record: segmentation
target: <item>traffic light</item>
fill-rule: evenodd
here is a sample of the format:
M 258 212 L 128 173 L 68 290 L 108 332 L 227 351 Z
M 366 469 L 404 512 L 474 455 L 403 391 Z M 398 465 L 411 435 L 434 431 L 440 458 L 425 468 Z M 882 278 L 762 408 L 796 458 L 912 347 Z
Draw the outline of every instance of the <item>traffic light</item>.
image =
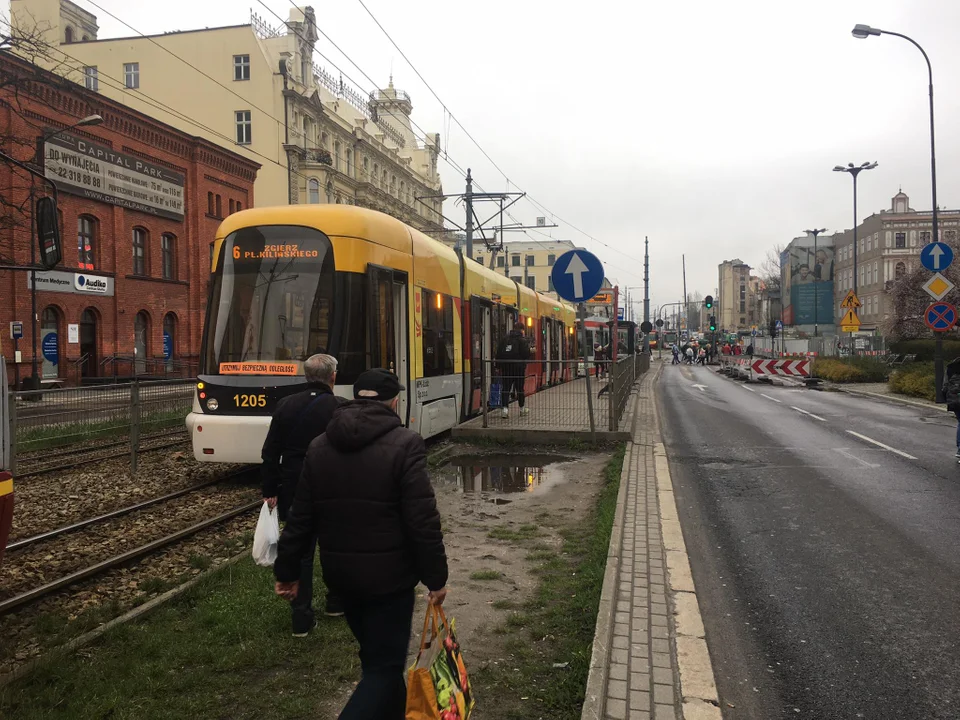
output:
M 709 330 L 716 333 L 717 327 L 716 319 L 714 315 L 709 316 Z
M 769 333 L 772 339 L 777 337 L 777 328 L 775 320 L 771 320 L 769 326 Z
M 712 309 L 714 302 L 713 296 L 708 295 L 704 300 L 705 305 L 706 309 Z

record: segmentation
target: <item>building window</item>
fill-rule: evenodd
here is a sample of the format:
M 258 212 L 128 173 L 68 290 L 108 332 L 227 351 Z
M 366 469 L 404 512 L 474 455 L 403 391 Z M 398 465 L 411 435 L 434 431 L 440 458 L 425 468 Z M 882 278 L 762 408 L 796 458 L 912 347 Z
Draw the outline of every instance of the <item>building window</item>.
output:
M 124 75 L 125 87 L 129 89 L 135 89 L 139 88 L 139 63 L 128 63 L 124 65 Z
M 525 263 L 527 267 L 531 267 L 535 266 L 535 256 L 531 255 L 526 255 L 525 258 Z
M 422 340 L 423 362 L 423 377 L 443 376 L 453 373 L 454 369 L 453 357 L 454 351 L 453 302 L 451 297 L 422 289 L 422 315 L 423 331 Z
M 308 182 L 308 204 L 319 204 L 320 200 L 320 184 L 318 180 L 314 179 L 310 179 Z
M 326 198 L 326 202 L 331 205 L 334 201 L 333 185 L 332 181 L 328 181 L 325 190 Z
M 895 248 L 900 249 L 906 248 L 906 233 L 899 232 L 895 234 Z
M 930 244 L 931 240 L 931 231 L 920 231 L 920 241 L 922 245 Z
M 99 90 L 98 75 L 98 70 L 97 66 L 85 66 L 83 70 L 85 81 L 85 89 L 96 92 Z
M 352 150 L 348 148 L 346 151 L 346 174 L 351 177 L 353 176 L 353 155 Z
M 222 198 L 218 193 L 215 197 L 215 214 L 217 218 L 223 218 L 222 211 Z
M 161 236 L 162 274 L 163 279 L 173 280 L 177 280 L 176 263 L 176 236 L 166 233 Z
M 235 203 L 233 199 L 231 199 L 233 198 L 229 199 L 229 214 L 232 215 L 235 211 Z
M 741 300 L 739 304 L 739 311 L 743 314 L 746 310 L 745 305 L 745 301 Z
M 363 179 L 367 179 L 369 176 L 369 159 L 364 156 L 362 163 L 362 171 Z
M 872 239 L 870 235 L 866 239 L 866 251 L 868 252 L 872 250 Z
M 505 266 L 505 260 L 504 256 L 500 255 L 502 256 L 497 257 L 497 267 L 500 268 L 504 268 Z
M 549 254 L 548 257 L 548 266 L 552 267 L 555 264 L 556 258 L 555 254 Z
M 252 141 L 252 129 L 251 110 L 235 111 L 236 134 L 237 144 L 250 144 Z
M 525 278 L 525 285 L 532 290 L 536 290 L 536 278 L 533 276 L 529 276 Z
M 72 26 L 67 26 L 65 30 L 65 43 L 68 44 L 72 43 L 74 40 L 74 32 Z
M 335 169 L 339 171 L 341 168 L 341 143 L 338 141 L 334 143 L 334 165 Z
M 138 275 L 146 275 L 148 271 L 147 238 L 147 230 L 138 227 L 133 229 L 133 274 Z
M 214 192 L 208 192 L 208 204 L 207 215 L 214 215 Z
M 237 200 L 236 203 L 236 211 L 238 212 L 242 210 L 242 205 L 241 201 Z
M 548 276 L 548 292 L 554 292 L 555 290 L 552 274 Z
M 873 265 L 873 283 L 875 284 L 879 282 L 879 264 L 876 260 Z
M 407 200 L 406 195 L 406 190 L 405 183 L 401 180 L 399 187 L 399 197 L 405 204 Z
M 511 266 L 516 267 L 520 267 L 520 255 L 512 255 L 511 258 Z
M 906 264 L 903 262 L 898 262 L 895 266 L 895 279 L 899 280 L 902 277 L 906 274 Z
M 389 191 L 391 195 L 396 196 L 396 178 L 395 174 L 390 176 Z
M 96 242 L 96 220 L 90 216 L 82 215 L 78 219 L 78 265 L 80 269 L 87 270 L 95 270 L 95 265 L 94 257 Z
M 744 317 L 740 317 L 740 319 L 739 326 L 742 327 L 746 325 L 746 318 Z
M 250 79 L 250 55 L 234 55 L 234 77 L 235 81 L 245 81 Z
M 483 256 L 479 254 L 478 254 L 475 259 L 478 263 L 483 264 Z

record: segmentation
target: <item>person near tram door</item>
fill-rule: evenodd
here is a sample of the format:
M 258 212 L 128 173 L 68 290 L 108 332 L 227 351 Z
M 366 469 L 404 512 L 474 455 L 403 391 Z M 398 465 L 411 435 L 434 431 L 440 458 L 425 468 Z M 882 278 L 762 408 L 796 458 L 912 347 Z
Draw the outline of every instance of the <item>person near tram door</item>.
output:
M 338 361 L 330 355 L 316 354 L 304 361 L 304 374 L 308 388 L 283 398 L 277 404 L 263 448 L 261 473 L 263 497 L 271 508 L 277 507 L 280 521 L 287 521 L 290 514 L 297 486 L 308 447 L 314 439 L 325 432 L 334 412 L 343 401 L 333 394 Z M 306 637 L 315 625 L 313 605 L 313 564 L 314 552 L 303 556 L 300 567 L 300 593 L 291 603 L 293 633 L 295 637 Z M 342 604 L 336 596 L 328 591 L 324 614 L 335 617 L 343 615 Z
M 502 390 L 503 396 L 501 414 L 502 418 L 509 418 L 509 413 L 508 407 L 511 393 L 515 389 L 521 415 L 526 415 L 530 412 L 525 406 L 524 386 L 527 362 L 530 358 L 530 351 L 529 344 L 524 334 L 524 324 L 518 321 L 514 324 L 513 329 L 507 336 L 503 338 L 497 351 L 496 359 L 499 365 L 499 369 L 502 379 Z

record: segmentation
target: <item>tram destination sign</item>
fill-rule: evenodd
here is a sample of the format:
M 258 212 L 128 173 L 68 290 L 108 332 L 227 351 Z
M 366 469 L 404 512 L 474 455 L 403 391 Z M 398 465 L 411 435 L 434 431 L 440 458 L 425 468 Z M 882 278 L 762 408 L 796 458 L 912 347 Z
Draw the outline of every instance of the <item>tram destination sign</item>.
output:
M 45 141 L 45 175 L 63 191 L 83 197 L 174 220 L 184 220 L 184 175 L 129 154 L 115 151 L 107 147 L 70 134 L 63 134 Z

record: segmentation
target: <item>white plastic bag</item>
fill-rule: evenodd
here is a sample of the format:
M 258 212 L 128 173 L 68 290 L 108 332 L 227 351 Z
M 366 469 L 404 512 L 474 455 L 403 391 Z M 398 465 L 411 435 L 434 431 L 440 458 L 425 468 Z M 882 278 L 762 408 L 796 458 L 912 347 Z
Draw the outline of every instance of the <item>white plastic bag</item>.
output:
M 254 535 L 252 554 L 254 560 L 257 565 L 268 567 L 273 565 L 278 554 L 279 530 L 278 514 L 275 508 L 271 510 L 266 502 L 263 503 Z

